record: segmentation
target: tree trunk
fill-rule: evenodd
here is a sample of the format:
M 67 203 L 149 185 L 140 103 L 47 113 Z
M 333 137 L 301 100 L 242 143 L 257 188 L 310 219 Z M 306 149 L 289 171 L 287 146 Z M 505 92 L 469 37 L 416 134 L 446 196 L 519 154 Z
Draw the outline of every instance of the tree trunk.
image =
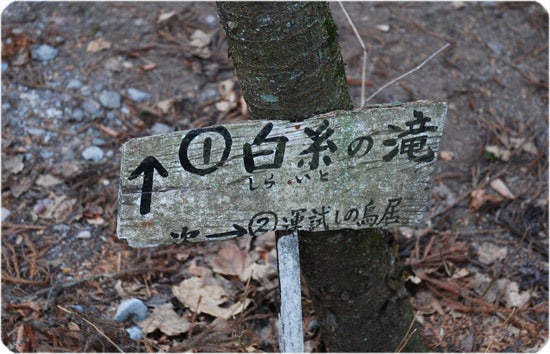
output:
M 348 110 L 353 107 L 346 83 L 345 67 L 337 40 L 337 28 L 332 18 L 328 4 L 323 2 L 258 2 L 254 3 L 232 2 L 219 2 L 218 7 L 221 23 L 226 33 L 228 45 L 251 117 L 255 119 L 271 119 L 300 120 L 316 114 L 339 110 Z M 395 264 L 395 254 L 392 235 L 377 229 L 358 231 L 344 230 L 320 232 L 299 232 L 302 275 L 310 290 L 316 315 L 321 327 L 322 338 L 327 350 L 336 352 L 395 351 L 406 334 L 413 317 L 403 284 L 400 268 Z M 417 331 L 405 345 L 404 351 L 425 351 L 424 346 Z

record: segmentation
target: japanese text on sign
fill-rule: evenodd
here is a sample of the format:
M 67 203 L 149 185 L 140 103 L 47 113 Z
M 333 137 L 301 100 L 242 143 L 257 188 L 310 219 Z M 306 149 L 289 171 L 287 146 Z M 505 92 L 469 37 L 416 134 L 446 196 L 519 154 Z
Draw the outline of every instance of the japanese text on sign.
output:
M 334 112 L 300 122 L 260 121 L 205 128 L 131 140 L 124 145 L 121 179 L 118 235 L 136 246 L 154 246 L 159 244 L 209 240 L 260 234 L 273 230 L 321 230 L 396 226 L 415 222 L 420 217 L 427 194 L 426 190 L 436 157 L 446 111 L 444 102 L 422 102 L 385 106 L 346 112 Z

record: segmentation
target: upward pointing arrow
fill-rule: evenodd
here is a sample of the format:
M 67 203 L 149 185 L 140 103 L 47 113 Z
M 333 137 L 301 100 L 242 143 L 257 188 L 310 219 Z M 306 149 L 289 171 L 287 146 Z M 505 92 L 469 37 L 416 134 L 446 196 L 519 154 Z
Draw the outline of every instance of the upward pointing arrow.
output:
M 144 215 L 150 212 L 151 200 L 153 185 L 153 181 L 154 169 L 163 177 L 168 177 L 168 172 L 154 156 L 147 156 L 131 174 L 128 180 L 132 180 L 138 177 L 143 173 L 144 175 L 141 195 L 140 206 L 140 214 Z

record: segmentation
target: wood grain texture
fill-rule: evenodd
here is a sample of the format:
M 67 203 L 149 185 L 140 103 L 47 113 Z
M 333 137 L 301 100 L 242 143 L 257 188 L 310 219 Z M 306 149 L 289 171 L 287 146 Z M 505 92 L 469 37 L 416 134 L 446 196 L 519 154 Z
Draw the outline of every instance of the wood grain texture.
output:
M 338 111 L 313 117 L 302 122 L 268 121 L 262 120 L 133 139 L 123 145 L 122 155 L 117 234 L 134 247 L 151 247 L 163 244 L 217 240 L 249 234 L 258 235 L 271 230 L 305 230 L 309 231 L 414 225 L 422 216 L 446 115 L 446 103 L 439 101 L 419 101 L 410 103 L 371 106 L 351 111 Z

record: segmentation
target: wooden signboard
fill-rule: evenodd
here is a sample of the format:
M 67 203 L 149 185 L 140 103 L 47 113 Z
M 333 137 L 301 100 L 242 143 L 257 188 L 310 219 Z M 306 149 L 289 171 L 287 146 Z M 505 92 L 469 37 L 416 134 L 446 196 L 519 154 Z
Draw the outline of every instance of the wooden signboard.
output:
M 351 111 L 339 111 L 316 116 L 300 122 L 276 121 L 250 121 L 133 139 L 123 145 L 122 155 L 117 234 L 134 247 L 150 247 L 166 244 L 218 240 L 249 234 L 255 236 L 273 230 L 299 231 L 316 231 L 340 229 L 384 228 L 415 224 L 421 217 L 428 195 L 428 189 L 446 114 L 446 103 L 439 101 L 419 101 L 410 103 L 371 106 Z

